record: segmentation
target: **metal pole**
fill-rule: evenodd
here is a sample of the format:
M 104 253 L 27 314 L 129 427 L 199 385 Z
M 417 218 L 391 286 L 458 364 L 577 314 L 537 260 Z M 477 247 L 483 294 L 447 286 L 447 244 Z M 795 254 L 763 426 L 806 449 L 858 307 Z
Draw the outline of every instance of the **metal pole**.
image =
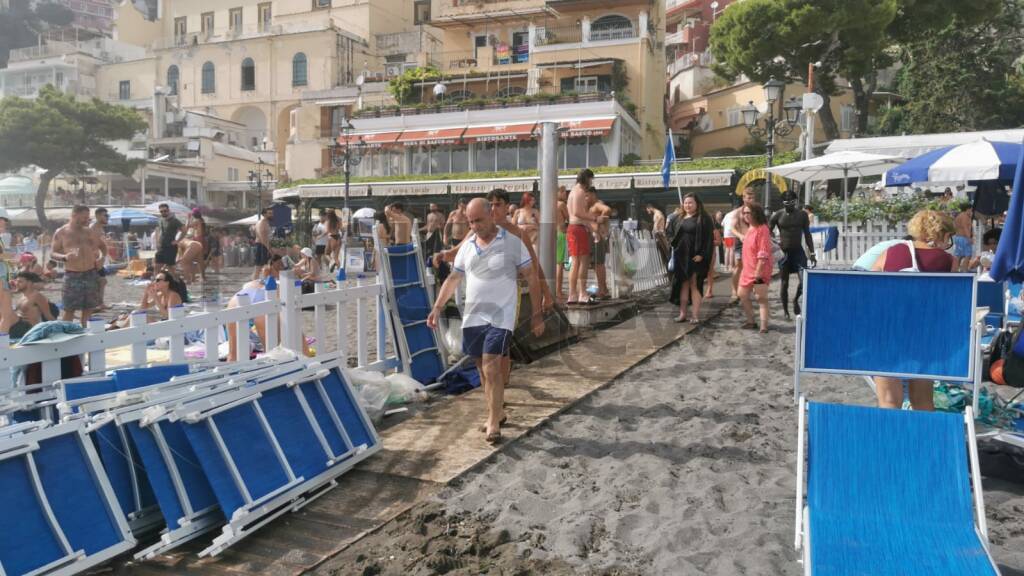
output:
M 541 146 L 539 193 L 540 220 L 539 241 L 539 255 L 541 269 L 553 292 L 557 291 L 554 285 L 555 273 L 555 243 L 556 237 L 555 216 L 557 208 L 557 189 L 558 185 L 557 152 L 558 147 L 556 127 L 555 122 L 541 122 L 540 148 Z
M 767 140 L 766 147 L 766 159 L 764 209 L 768 214 L 771 211 L 770 204 L 772 185 L 771 173 L 766 169 L 772 168 L 774 147 L 775 124 L 774 117 L 774 103 L 769 101 L 768 106 Z
M 843 237 L 845 238 L 847 232 L 848 224 L 848 169 L 844 168 L 843 187 Z

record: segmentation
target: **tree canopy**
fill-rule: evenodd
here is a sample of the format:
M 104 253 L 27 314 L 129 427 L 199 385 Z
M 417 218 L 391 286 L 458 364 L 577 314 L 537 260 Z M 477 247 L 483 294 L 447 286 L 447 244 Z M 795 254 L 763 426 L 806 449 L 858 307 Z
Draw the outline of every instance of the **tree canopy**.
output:
M 944 29 L 905 44 L 901 49 L 899 58 L 903 65 L 897 75 L 895 90 L 904 98 L 904 103 L 890 109 L 883 117 L 878 131 L 885 134 L 968 131 L 1024 126 L 1024 77 L 1020 68 L 1021 58 L 1024 53 L 1024 40 L 1020 32 L 1024 26 L 1024 0 L 1003 0 L 1003 6 L 999 15 L 977 23 L 965 23 L 960 17 L 954 18 Z
M 105 103 L 97 99 L 78 100 L 47 85 L 34 100 L 8 96 L 0 101 L 0 172 L 16 170 L 28 166 L 36 166 L 43 170 L 36 196 L 36 209 L 40 223 L 46 225 L 46 217 L 43 209 L 47 191 L 53 178 L 63 172 L 79 174 L 91 169 L 130 175 L 137 164 L 110 146 L 109 142 L 129 139 L 137 133 L 146 129 L 146 123 L 133 109 Z
M 858 117 L 858 132 L 866 131 L 870 98 L 877 87 L 877 72 L 894 64 L 894 48 L 905 42 L 927 36 L 946 27 L 956 18 L 968 24 L 986 19 L 999 11 L 1001 0 L 980 0 L 973 2 L 950 0 L 747 0 L 730 5 L 712 26 L 711 49 L 716 58 L 715 73 L 731 80 L 742 74 L 757 82 L 765 82 L 773 76 L 780 80 L 807 83 L 809 64 L 816 63 L 816 91 L 824 97 L 826 106 L 819 113 L 827 138 L 838 138 L 838 127 L 828 105 L 831 97 L 837 95 L 845 78 L 854 93 Z

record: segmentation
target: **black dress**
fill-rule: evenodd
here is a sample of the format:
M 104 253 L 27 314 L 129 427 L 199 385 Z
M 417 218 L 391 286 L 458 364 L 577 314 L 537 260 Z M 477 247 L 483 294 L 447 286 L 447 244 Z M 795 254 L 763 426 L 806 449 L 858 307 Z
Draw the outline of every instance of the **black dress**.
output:
M 713 236 L 714 224 L 710 217 L 702 214 L 695 217 L 676 217 L 669 224 L 667 232 L 671 239 L 674 258 L 674 270 L 672 274 L 672 287 L 669 300 L 672 304 L 679 304 L 679 292 L 684 282 L 694 276 L 698 290 L 702 295 L 704 291 L 704 282 L 708 274 L 713 252 Z M 701 262 L 694 262 L 693 258 L 698 255 L 702 256 Z

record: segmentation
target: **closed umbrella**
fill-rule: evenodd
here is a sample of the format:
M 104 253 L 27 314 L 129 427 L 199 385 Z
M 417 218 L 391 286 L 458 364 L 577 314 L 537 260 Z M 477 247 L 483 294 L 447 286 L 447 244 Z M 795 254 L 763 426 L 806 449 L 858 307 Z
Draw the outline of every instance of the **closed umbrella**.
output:
M 1024 216 L 1024 181 L 1024 145 L 1018 145 L 1018 152 L 1014 174 L 1012 194 L 1006 220 L 1000 238 L 990 272 L 991 277 L 997 282 L 1008 280 L 1018 283 L 1024 281 L 1024 226 L 1022 220 Z
M 848 223 L 847 207 L 848 195 L 848 180 L 850 176 L 878 176 L 901 164 L 902 159 L 897 157 L 854 151 L 844 151 L 770 168 L 766 170 L 780 176 L 801 182 L 829 180 L 841 178 L 843 183 L 843 215 L 844 233 Z
M 998 181 L 1009 184 L 1013 179 L 1023 144 L 1008 142 L 997 142 L 981 139 L 974 142 L 937 149 L 912 159 L 889 171 L 886 176 L 886 186 L 903 186 L 927 182 L 943 183 L 977 181 Z

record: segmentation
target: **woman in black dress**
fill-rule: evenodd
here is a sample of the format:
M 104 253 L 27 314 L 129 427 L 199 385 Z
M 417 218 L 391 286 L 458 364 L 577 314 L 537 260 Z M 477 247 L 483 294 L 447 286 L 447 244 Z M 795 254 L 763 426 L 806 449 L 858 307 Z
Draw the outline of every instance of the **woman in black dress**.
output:
M 671 240 L 673 257 L 672 286 L 669 302 L 679 305 L 679 315 L 675 322 L 685 322 L 687 318 L 687 306 L 692 303 L 692 316 L 689 321 L 694 324 L 699 323 L 704 283 L 712 263 L 714 224 L 697 195 L 690 193 L 685 196 L 682 204 L 668 225 L 667 235 Z

